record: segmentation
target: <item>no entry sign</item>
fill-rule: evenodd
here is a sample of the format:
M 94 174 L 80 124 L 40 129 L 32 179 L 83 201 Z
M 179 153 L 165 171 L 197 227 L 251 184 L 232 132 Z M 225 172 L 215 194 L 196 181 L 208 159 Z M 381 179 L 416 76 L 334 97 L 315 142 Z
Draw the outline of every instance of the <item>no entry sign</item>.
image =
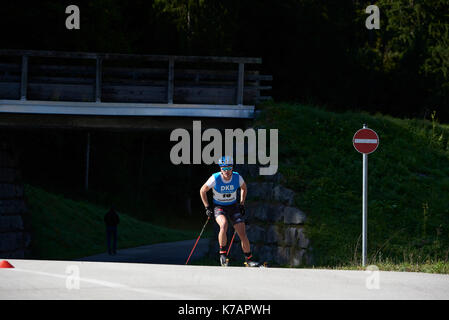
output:
M 365 154 L 369 154 L 375 151 L 377 148 L 379 144 L 379 140 L 378 136 L 376 132 L 368 128 L 362 128 L 356 132 L 353 138 L 353 144 L 355 149 L 359 152 Z
M 362 202 L 362 265 L 365 266 L 367 259 L 367 221 L 368 203 L 367 199 L 368 195 L 368 155 L 376 150 L 379 144 L 379 140 L 378 136 L 376 132 L 366 127 L 365 123 L 362 129 L 358 130 L 354 135 L 353 140 L 353 146 L 358 152 L 362 153 L 363 163 Z

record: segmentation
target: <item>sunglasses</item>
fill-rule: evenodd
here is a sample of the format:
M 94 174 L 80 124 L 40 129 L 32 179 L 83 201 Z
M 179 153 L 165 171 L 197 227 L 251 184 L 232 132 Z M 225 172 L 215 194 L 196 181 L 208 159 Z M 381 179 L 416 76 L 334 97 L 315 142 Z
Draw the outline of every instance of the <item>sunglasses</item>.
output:
M 221 170 L 226 171 L 230 171 L 234 168 L 231 166 L 229 167 L 222 167 Z

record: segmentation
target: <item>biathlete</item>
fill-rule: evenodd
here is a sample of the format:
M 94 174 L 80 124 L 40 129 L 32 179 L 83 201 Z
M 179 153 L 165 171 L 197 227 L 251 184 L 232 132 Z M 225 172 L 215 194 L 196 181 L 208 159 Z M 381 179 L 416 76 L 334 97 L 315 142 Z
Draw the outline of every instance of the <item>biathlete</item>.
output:
M 245 213 L 245 209 L 244 205 L 247 192 L 247 187 L 242 177 L 237 172 L 233 172 L 233 162 L 232 157 L 223 157 L 218 161 L 221 171 L 213 174 L 200 189 L 200 196 L 205 207 L 206 215 L 210 218 L 214 217 L 220 228 L 218 236 L 220 260 L 221 266 L 227 266 L 226 248 L 227 244 L 227 234 L 228 223 L 227 218 L 230 220 L 240 239 L 243 252 L 245 256 L 245 265 L 251 267 L 256 267 L 260 264 L 253 260 L 250 248 L 250 244 L 246 234 L 245 225 L 243 217 Z M 211 188 L 213 191 L 213 196 L 214 208 L 212 209 L 208 202 L 207 193 Z M 240 187 L 241 192 L 240 195 L 240 204 L 237 205 L 237 192 Z

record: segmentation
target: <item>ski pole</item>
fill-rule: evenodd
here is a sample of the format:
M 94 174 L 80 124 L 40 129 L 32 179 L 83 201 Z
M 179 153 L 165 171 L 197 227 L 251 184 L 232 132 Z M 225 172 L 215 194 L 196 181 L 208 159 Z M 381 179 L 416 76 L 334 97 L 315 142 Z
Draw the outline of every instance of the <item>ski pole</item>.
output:
M 234 238 L 235 238 L 236 232 L 235 230 L 229 246 L 226 256 L 228 256 L 232 246 Z
M 193 248 L 192 249 L 192 250 L 186 262 L 186 266 L 187 265 L 189 260 L 192 255 L 197 244 L 201 236 L 204 231 L 207 224 L 210 219 L 210 217 L 208 217 L 207 220 L 202 229 L 199 236 L 198 237 Z

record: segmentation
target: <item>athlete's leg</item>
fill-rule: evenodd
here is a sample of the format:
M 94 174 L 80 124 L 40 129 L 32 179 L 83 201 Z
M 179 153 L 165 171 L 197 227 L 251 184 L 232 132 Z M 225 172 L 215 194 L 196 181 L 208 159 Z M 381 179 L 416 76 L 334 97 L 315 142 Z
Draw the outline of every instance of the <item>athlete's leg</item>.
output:
M 219 234 L 218 235 L 218 239 L 220 247 L 225 247 L 227 243 L 227 234 L 228 223 L 226 218 L 224 214 L 221 214 L 216 216 L 216 221 L 220 228 Z
M 245 224 L 244 222 L 240 222 L 236 224 L 235 223 L 234 227 L 241 241 L 241 243 L 242 249 L 244 253 L 248 253 L 252 250 L 250 250 L 250 244 L 247 235 L 246 236 Z

